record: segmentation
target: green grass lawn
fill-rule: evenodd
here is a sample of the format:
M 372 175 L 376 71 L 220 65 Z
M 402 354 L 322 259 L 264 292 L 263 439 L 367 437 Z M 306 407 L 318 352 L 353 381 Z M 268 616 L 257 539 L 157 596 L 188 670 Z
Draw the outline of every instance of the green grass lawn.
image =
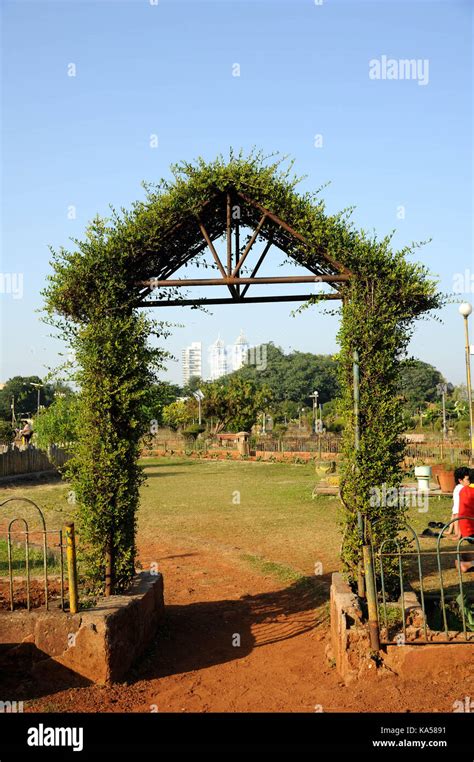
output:
M 283 581 L 294 581 L 302 576 L 314 574 L 316 564 L 321 564 L 324 576 L 339 568 L 340 531 L 338 524 L 341 509 L 338 498 L 324 495 L 312 499 L 311 494 L 316 481 L 314 464 L 306 464 L 194 460 L 186 458 L 171 457 L 167 458 L 144 458 L 141 462 L 148 479 L 142 489 L 142 498 L 138 518 L 138 541 L 155 542 L 159 549 L 160 537 L 181 544 L 195 544 L 206 543 L 218 550 L 232 550 L 245 563 L 264 574 L 270 573 Z M 35 500 L 44 512 L 48 529 L 57 529 L 72 518 L 73 507 L 68 501 L 69 487 L 66 483 L 57 482 L 35 486 L 25 484 L 2 490 L 2 499 L 23 496 Z M 418 533 L 431 521 L 448 521 L 452 502 L 446 498 L 431 498 L 428 513 L 420 513 L 416 507 L 410 509 L 410 522 Z M 19 514 L 20 502 L 2 508 L 2 530 L 6 520 Z M 434 548 L 434 540 L 420 540 L 422 549 Z M 35 527 L 33 509 L 27 508 L 24 514 Z M 433 560 L 427 559 L 428 566 L 434 574 Z
M 26 558 L 24 542 L 14 541 L 12 544 L 11 552 L 12 556 L 12 568 L 13 576 L 18 577 L 26 576 L 26 571 L 25 558 Z M 44 569 L 44 557 L 42 548 L 30 546 L 28 555 L 29 559 L 29 569 L 31 577 L 41 577 Z M 6 539 L 0 538 L 0 576 L 8 576 L 8 548 Z M 54 553 L 48 550 L 47 557 L 49 574 L 59 574 L 60 570 L 59 557 Z
M 281 566 L 279 574 L 313 574 L 316 561 L 322 563 L 324 574 L 336 568 L 340 540 L 337 528 L 339 500 L 327 496 L 312 500 L 311 495 L 315 483 L 314 466 L 305 464 L 219 461 L 145 459 L 143 463 L 148 477 L 139 518 L 139 533 L 159 537 L 161 533 L 180 539 L 211 543 L 237 550 L 245 560 L 256 568 L 268 562 Z

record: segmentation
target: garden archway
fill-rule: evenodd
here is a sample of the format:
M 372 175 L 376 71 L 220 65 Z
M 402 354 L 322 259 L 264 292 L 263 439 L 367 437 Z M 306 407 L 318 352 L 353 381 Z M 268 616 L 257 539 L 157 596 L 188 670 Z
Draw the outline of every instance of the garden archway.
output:
M 345 509 L 342 560 L 349 577 L 354 579 L 361 557 L 362 538 L 357 516 L 372 520 L 383 514 L 393 522 L 379 522 L 380 533 L 393 533 L 403 516 L 399 507 L 370 506 L 370 490 L 373 485 L 399 486 L 403 451 L 401 410 L 396 398 L 399 363 L 406 350 L 416 318 L 441 305 L 442 299 L 425 266 L 407 260 L 411 247 L 393 253 L 390 235 L 380 240 L 356 230 L 350 221 L 350 209 L 336 215 L 327 214 L 318 193 L 298 194 L 292 169 L 255 151 L 248 156 L 230 154 L 229 158 L 172 166 L 173 178 L 147 188 L 146 201 L 134 203 L 131 211 L 113 211 L 107 220 L 95 218 L 73 251 L 62 249 L 53 255 L 53 272 L 45 292 L 49 320 L 57 324 L 75 352 L 80 396 L 79 440 L 68 470 L 76 494 L 82 554 L 87 573 L 98 588 L 121 591 L 134 575 L 136 518 L 142 474 L 138 464 L 140 440 L 148 424 L 142 405 L 163 358 L 163 353 L 149 346 L 149 332 L 165 337 L 169 329 L 163 321 L 154 326 L 141 308 L 285 301 L 316 302 L 340 300 L 339 367 L 341 390 L 340 409 L 345 421 L 344 440 L 343 488 Z M 308 275 L 259 278 L 258 271 L 271 246 L 281 249 L 288 259 L 306 268 Z M 215 277 L 204 279 L 175 278 L 176 271 L 201 257 L 206 248 L 211 252 Z M 304 293 L 246 296 L 251 286 L 290 283 L 304 286 Z M 224 298 L 182 297 L 181 288 L 222 286 L 230 293 Z M 353 416 L 353 350 L 360 352 L 360 421 Z M 248 278 L 241 275 L 259 237 L 265 245 Z M 215 242 L 226 236 L 225 257 L 218 253 Z M 323 284 L 321 293 L 310 292 L 310 284 Z M 251 231 L 242 242 L 242 229 Z M 359 422 L 358 448 L 354 443 Z

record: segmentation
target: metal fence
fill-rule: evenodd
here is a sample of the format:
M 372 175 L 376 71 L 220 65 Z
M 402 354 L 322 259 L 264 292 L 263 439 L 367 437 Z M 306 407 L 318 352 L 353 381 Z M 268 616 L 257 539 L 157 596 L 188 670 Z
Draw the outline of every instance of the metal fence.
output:
M 328 433 L 319 435 L 295 437 L 285 436 L 280 438 L 256 436 L 251 436 L 249 440 L 250 449 L 259 452 L 309 452 L 322 456 L 330 454 L 337 460 L 342 450 L 342 436 L 334 433 Z M 468 461 L 469 453 L 469 446 L 468 442 L 434 440 L 422 442 L 408 442 L 405 451 L 405 459 L 406 463 L 422 461 L 426 463 L 442 463 L 451 464 L 453 468 Z M 219 437 L 215 440 L 208 440 L 204 438 L 193 439 L 169 434 L 165 437 L 155 438 L 149 449 L 156 449 L 164 451 L 184 451 L 188 453 L 197 452 L 204 453 L 214 449 L 233 450 L 237 449 L 236 440 L 231 436 Z
M 456 518 L 445 524 L 439 523 L 438 527 L 440 531 L 426 541 L 436 540 L 435 546 L 421 548 L 419 538 L 413 527 L 406 523 L 396 539 L 385 539 L 377 548 L 371 543 L 372 562 L 374 574 L 379 640 L 381 645 L 413 643 L 419 644 L 434 643 L 474 643 L 474 583 L 464 580 L 461 562 L 471 561 L 474 568 L 474 551 L 466 552 L 474 542 L 474 537 L 461 537 L 454 548 L 442 547 L 441 542 L 449 527 L 461 519 Z M 400 595 L 398 602 L 390 601 L 387 589 L 387 567 L 390 563 L 392 576 L 395 565 Z M 372 524 L 373 529 L 382 519 Z M 407 600 L 407 593 L 411 594 L 411 600 Z M 398 615 L 394 621 L 394 610 Z
M 467 463 L 470 455 L 470 447 L 469 442 L 434 440 L 420 443 L 415 443 L 409 442 L 406 447 L 405 458 L 415 461 L 422 460 L 427 463 L 431 462 L 436 463 L 447 463 L 452 465 L 453 469 L 458 465 Z
M 337 436 L 316 436 L 312 438 L 283 438 L 279 439 L 254 437 L 250 437 L 249 441 L 250 449 L 260 453 L 266 453 L 291 452 L 295 453 L 308 452 L 321 455 L 328 454 L 336 455 L 340 453 L 341 447 L 341 438 Z M 211 440 L 207 440 L 203 438 L 193 439 L 189 438 L 154 440 L 151 448 L 165 452 L 180 451 L 187 453 L 205 453 L 217 450 L 233 451 L 237 449 L 236 438 L 228 436 Z
M 50 587 L 49 583 L 51 578 L 50 571 L 52 566 L 59 572 L 60 592 L 60 606 L 64 611 L 64 550 L 66 546 L 63 542 L 63 530 L 48 530 L 43 513 L 37 504 L 28 498 L 10 498 L 0 503 L 0 509 L 10 503 L 19 502 L 32 506 L 37 513 L 39 520 L 39 528 L 31 528 L 29 523 L 23 516 L 16 516 L 9 521 L 4 540 L 0 534 L 0 542 L 6 543 L 7 559 L 0 562 L 0 566 L 7 570 L 9 598 L 9 606 L 11 611 L 15 610 L 15 592 L 24 597 L 25 606 L 18 604 L 16 608 L 25 608 L 30 611 L 32 602 L 31 595 L 32 572 L 39 567 L 42 571 L 40 578 L 43 591 L 45 607 L 48 611 L 51 600 Z M 15 578 L 14 571 L 19 568 L 24 570 L 24 576 Z
M 251 438 L 250 443 L 250 448 L 260 452 L 312 452 L 320 455 L 329 453 L 332 454 L 339 454 L 341 449 L 341 436 L 330 436 L 315 436 L 311 438 L 289 438 L 273 439 Z

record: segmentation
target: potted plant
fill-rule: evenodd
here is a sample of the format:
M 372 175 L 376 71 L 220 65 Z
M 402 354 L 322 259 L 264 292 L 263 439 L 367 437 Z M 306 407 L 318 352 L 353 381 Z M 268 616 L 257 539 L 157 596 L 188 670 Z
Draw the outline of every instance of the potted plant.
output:
M 445 462 L 433 466 L 432 469 L 433 476 L 437 478 L 442 493 L 452 493 L 455 486 L 454 471 L 455 467 L 453 464 Z

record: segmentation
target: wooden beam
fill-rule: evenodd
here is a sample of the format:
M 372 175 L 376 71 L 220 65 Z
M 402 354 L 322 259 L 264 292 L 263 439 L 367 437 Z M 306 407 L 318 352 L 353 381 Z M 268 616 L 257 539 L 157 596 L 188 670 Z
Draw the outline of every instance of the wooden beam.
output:
M 254 279 L 259 269 L 273 242 L 273 230 L 268 240 L 252 272 L 250 277 Z M 250 284 L 247 284 L 242 291 L 242 297 L 244 297 L 250 286 Z
M 298 240 L 310 248 L 311 248 L 309 242 L 289 225 L 276 215 L 266 209 L 260 204 L 241 192 L 239 192 L 239 196 L 248 203 L 252 205 L 271 219 L 277 224 L 288 232 Z M 323 258 L 341 272 L 351 274 L 351 272 L 343 265 L 336 260 L 332 259 L 322 251 L 320 253 Z
M 226 207 L 226 232 L 227 254 L 227 274 L 230 276 L 232 273 L 232 246 L 231 231 L 231 196 L 229 192 L 227 192 Z
M 235 228 L 235 261 L 237 266 L 240 255 L 240 218 L 237 218 Z M 236 288 L 237 296 L 240 296 L 240 286 L 237 285 Z
M 287 276 L 241 277 L 226 276 L 222 278 L 203 279 L 195 278 L 186 279 L 166 280 L 151 279 L 146 281 L 139 281 L 135 285 L 149 286 L 152 288 L 171 287 L 210 286 L 236 285 L 253 284 L 257 285 L 262 284 L 284 284 L 307 283 L 338 283 L 348 281 L 350 276 L 343 274 L 338 275 L 315 275 Z
M 206 298 L 194 299 L 149 301 L 140 302 L 135 306 L 140 307 L 183 306 L 189 306 L 235 304 L 268 303 L 300 301 L 306 301 L 317 295 L 314 294 L 297 294 L 293 295 L 284 295 L 261 297 L 252 297 L 233 299 L 226 298 L 216 299 L 204 299 Z M 338 300 L 342 299 L 341 293 L 333 294 L 317 294 L 318 298 L 325 300 Z
M 172 225 L 163 235 L 163 239 L 164 241 L 176 232 L 180 228 L 193 220 L 194 216 L 190 213 L 188 213 L 185 218 L 180 220 Z M 210 204 L 218 200 L 221 193 L 217 193 L 217 194 L 203 203 L 201 207 L 201 211 Z M 135 264 L 141 261 L 144 257 L 153 255 L 148 251 L 146 251 L 141 253 L 133 259 Z
M 168 278 L 172 275 L 178 270 L 185 266 L 187 262 L 200 254 L 207 246 L 206 242 L 205 242 L 190 254 L 186 255 L 186 257 L 178 264 L 173 264 L 172 266 L 165 268 L 165 271 L 161 273 L 161 279 Z M 150 292 L 151 288 L 146 288 L 145 292 L 141 293 L 141 297 L 145 296 L 146 294 Z M 150 281 L 143 281 L 142 283 L 144 284 L 153 282 L 154 283 L 156 279 L 150 279 Z
M 268 215 L 264 214 L 263 215 L 243 252 L 241 257 L 232 273 L 233 278 L 237 276 L 257 237 Z
M 198 221 L 199 227 L 204 238 L 211 252 L 221 274 L 225 279 L 226 273 L 215 248 L 202 222 L 198 216 Z
M 225 270 L 222 264 L 215 248 L 202 222 L 198 216 L 198 223 L 201 231 L 218 267 L 219 270 L 224 279 L 227 277 Z M 236 298 L 237 294 L 233 287 L 229 284 L 229 290 L 233 297 Z

